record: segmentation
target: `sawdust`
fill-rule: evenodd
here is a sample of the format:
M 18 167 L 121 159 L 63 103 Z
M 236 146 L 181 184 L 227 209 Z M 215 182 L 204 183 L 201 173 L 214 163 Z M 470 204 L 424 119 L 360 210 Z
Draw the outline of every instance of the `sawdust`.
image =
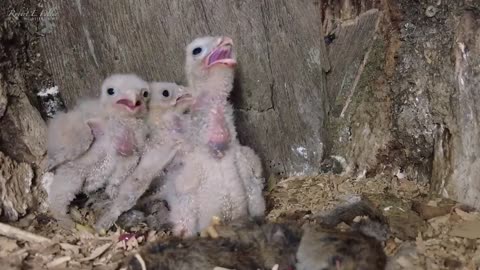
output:
M 429 187 L 404 179 L 400 180 L 395 177 L 380 176 L 358 180 L 330 175 L 302 178 L 293 178 L 282 180 L 269 195 L 273 207 L 267 216 L 271 220 L 277 220 L 283 216 L 291 216 L 300 213 L 306 216 L 321 213 L 330 209 L 347 198 L 349 194 L 363 194 L 382 210 L 389 223 L 392 235 L 385 243 L 385 251 L 389 258 L 387 269 L 478 269 L 480 265 L 480 250 L 476 250 L 480 243 L 480 214 L 449 200 L 438 198 L 429 198 Z
M 480 251 L 476 250 L 480 243 L 480 214 L 448 200 L 428 197 L 429 187 L 404 179 L 400 180 L 395 177 L 380 176 L 358 180 L 329 174 L 312 177 L 295 177 L 283 180 L 267 194 L 269 209 L 268 219 L 274 221 L 293 215 L 299 219 L 320 213 L 330 209 L 340 202 L 348 199 L 350 194 L 362 194 L 371 200 L 386 215 L 392 234 L 385 244 L 385 251 L 389 258 L 388 269 L 478 269 L 480 265 Z M 79 226 L 74 234 L 58 227 L 53 219 L 41 214 L 32 215 L 12 224 L 18 228 L 51 239 L 49 243 L 33 243 L 0 236 L 0 263 L 3 269 L 122 269 L 122 264 L 128 256 L 149 242 L 169 237 L 169 232 L 155 232 L 143 226 L 132 229 L 128 234 L 120 229 L 103 236 L 93 233 L 86 226 Z

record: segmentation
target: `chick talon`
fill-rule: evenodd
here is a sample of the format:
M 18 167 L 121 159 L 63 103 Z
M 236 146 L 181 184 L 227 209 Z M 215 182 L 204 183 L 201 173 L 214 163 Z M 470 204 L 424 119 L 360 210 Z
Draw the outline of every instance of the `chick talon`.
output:
M 221 221 L 220 217 L 216 216 L 213 216 L 212 219 L 211 224 L 216 226 L 220 225 Z
M 207 230 L 208 235 L 212 238 L 215 239 L 219 237 L 218 233 L 214 227 L 213 225 L 212 225 L 208 227 Z
M 221 221 L 219 217 L 217 216 L 213 216 L 211 220 L 211 222 L 209 226 L 200 232 L 200 236 L 203 238 L 209 237 L 215 239 L 219 237 L 219 235 L 215 228 L 215 226 L 216 226 L 220 225 Z

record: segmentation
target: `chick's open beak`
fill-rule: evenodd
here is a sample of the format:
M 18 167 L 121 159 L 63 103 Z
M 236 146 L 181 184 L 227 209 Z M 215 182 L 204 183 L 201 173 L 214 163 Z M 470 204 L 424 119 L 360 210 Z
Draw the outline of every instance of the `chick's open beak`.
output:
M 234 57 L 233 48 L 233 41 L 231 38 L 227 37 L 222 37 L 219 41 L 219 43 L 212 52 L 208 55 L 206 59 L 206 63 L 207 67 L 210 67 L 217 64 L 222 64 L 226 65 L 230 67 L 236 65 L 236 61 Z
M 188 93 L 185 93 L 181 94 L 176 98 L 175 103 L 176 106 L 179 105 L 191 102 L 193 99 L 192 95 Z
M 132 93 L 133 91 L 128 94 L 127 97 L 120 99 L 115 103 L 123 105 L 126 107 L 131 111 L 135 111 L 137 109 L 142 106 L 142 102 L 140 97 L 139 96 L 139 95 Z

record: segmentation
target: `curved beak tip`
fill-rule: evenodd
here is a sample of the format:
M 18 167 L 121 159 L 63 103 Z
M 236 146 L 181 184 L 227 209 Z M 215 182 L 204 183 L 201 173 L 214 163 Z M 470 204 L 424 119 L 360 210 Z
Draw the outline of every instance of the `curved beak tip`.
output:
M 219 46 L 220 45 L 229 45 L 233 46 L 234 44 L 232 38 L 231 38 L 227 36 L 223 36 L 221 39 Z

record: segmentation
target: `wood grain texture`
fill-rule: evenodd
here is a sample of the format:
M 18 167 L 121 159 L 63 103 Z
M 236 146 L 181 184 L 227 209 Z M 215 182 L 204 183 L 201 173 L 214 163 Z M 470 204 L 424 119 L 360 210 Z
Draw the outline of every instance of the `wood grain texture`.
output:
M 480 94 L 478 90 L 480 87 L 480 12 L 466 11 L 460 19 L 455 36 L 454 44 L 452 44 L 455 61 L 455 77 L 456 95 L 452 97 L 452 104 L 454 121 L 457 129 L 451 130 L 452 134 L 451 140 L 444 140 L 445 144 L 441 146 L 451 155 L 444 155 L 445 159 L 450 162 L 450 166 L 444 166 L 444 170 L 451 169 L 450 173 L 443 173 L 447 177 L 443 179 L 447 184 L 446 192 L 456 200 L 473 206 L 480 209 L 480 183 L 479 179 L 480 167 L 480 143 L 478 139 L 480 136 L 480 118 L 478 109 L 480 102 Z
M 380 13 L 377 9 L 372 9 L 351 20 L 346 21 L 338 25 L 335 31 L 335 38 L 332 43 L 328 47 L 328 52 L 331 63 L 331 69 L 327 77 L 328 92 L 330 104 L 334 104 L 338 107 L 333 109 L 335 117 L 338 117 L 344 106 L 349 95 L 353 89 L 353 83 L 358 73 L 359 67 L 369 47 L 373 46 L 378 22 Z
M 218 34 L 231 36 L 235 42 L 240 62 L 232 100 L 237 110 L 238 133 L 242 142 L 253 147 L 264 160 L 266 172 L 286 175 L 316 172 L 323 154 L 324 124 L 327 106 L 325 72 L 329 67 L 321 30 L 320 6 L 316 1 L 306 0 L 293 1 L 281 0 L 249 0 L 227 1 L 223 0 L 125 1 L 113 1 L 79 0 L 71 1 L 49 0 L 49 5 L 57 7 L 59 12 L 51 31 L 42 39 L 42 47 L 47 59 L 48 69 L 53 73 L 67 107 L 71 108 L 79 97 L 97 94 L 103 78 L 112 72 L 135 72 L 149 80 L 183 81 L 184 46 L 197 36 Z

